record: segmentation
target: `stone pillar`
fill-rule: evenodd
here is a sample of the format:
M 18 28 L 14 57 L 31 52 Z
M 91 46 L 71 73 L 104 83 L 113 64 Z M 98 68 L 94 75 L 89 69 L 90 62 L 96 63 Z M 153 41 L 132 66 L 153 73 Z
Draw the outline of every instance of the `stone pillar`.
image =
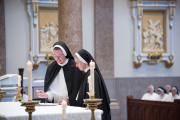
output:
M 4 0 L 0 0 L 0 76 L 1 76 L 6 74 L 6 49 L 5 34 L 5 15 L 4 4 Z
M 113 32 L 113 0 L 95 0 L 95 58 L 98 65 L 100 69 L 103 76 L 104 77 L 114 77 L 114 49 Z
M 73 55 L 82 48 L 82 1 L 80 0 L 59 0 L 58 3 L 58 24 L 59 36 L 58 40 L 63 42 L 67 45 Z

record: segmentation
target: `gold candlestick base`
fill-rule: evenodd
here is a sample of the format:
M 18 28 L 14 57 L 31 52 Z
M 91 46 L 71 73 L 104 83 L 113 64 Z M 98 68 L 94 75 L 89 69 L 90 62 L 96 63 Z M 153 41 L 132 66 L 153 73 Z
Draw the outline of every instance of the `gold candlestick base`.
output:
M 36 111 L 35 110 L 35 106 L 38 106 L 39 104 L 39 102 L 35 101 L 29 101 L 27 102 L 20 102 L 23 104 L 20 106 L 26 106 L 26 107 L 25 111 L 28 112 L 29 116 L 29 120 L 32 120 L 32 112 Z
M 21 93 L 22 88 L 21 88 L 19 85 L 17 89 L 18 91 L 17 95 L 16 93 L 16 98 L 14 102 L 23 101 L 23 97 Z
M 0 102 L 3 97 L 3 95 L 7 94 L 6 93 L 5 91 L 1 91 L 0 89 Z
M 84 104 L 87 104 L 87 106 L 86 110 L 89 109 L 91 110 L 91 120 L 95 120 L 94 112 L 97 108 L 97 105 L 102 104 L 101 100 L 102 102 L 102 99 L 84 99 Z M 94 96 L 90 97 L 91 98 Z

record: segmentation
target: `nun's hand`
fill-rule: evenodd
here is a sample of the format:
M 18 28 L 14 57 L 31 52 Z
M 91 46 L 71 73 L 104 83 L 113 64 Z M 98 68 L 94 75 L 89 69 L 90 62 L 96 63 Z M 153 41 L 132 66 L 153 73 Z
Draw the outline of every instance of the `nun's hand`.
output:
M 41 90 L 36 90 L 37 94 L 39 98 L 48 98 L 48 94 Z
M 68 104 L 69 100 L 67 97 L 66 99 L 65 99 L 58 101 L 58 103 L 60 106 L 63 100 L 67 102 Z

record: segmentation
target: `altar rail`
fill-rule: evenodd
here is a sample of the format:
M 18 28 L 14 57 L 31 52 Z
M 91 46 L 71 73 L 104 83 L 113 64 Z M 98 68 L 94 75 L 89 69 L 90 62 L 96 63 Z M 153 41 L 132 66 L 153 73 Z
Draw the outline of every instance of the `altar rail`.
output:
M 174 102 L 167 102 L 151 101 L 145 100 L 133 99 L 133 96 L 127 96 L 127 120 L 180 120 L 180 100 L 174 100 Z

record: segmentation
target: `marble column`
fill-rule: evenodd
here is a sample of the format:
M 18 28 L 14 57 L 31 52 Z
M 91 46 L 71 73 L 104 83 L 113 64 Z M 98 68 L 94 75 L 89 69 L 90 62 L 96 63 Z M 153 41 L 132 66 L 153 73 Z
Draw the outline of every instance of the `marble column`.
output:
M 6 75 L 6 51 L 5 36 L 5 15 L 4 4 L 4 0 L 0 0 L 0 76 L 4 75 L 5 73 Z
M 82 1 L 80 0 L 59 0 L 58 3 L 58 23 L 59 37 L 59 41 L 65 42 L 67 46 L 68 46 L 70 50 L 73 55 L 82 48 Z
M 113 0 L 95 0 L 95 58 L 98 65 L 100 69 L 103 76 L 104 77 L 114 77 L 114 50 L 113 33 Z

